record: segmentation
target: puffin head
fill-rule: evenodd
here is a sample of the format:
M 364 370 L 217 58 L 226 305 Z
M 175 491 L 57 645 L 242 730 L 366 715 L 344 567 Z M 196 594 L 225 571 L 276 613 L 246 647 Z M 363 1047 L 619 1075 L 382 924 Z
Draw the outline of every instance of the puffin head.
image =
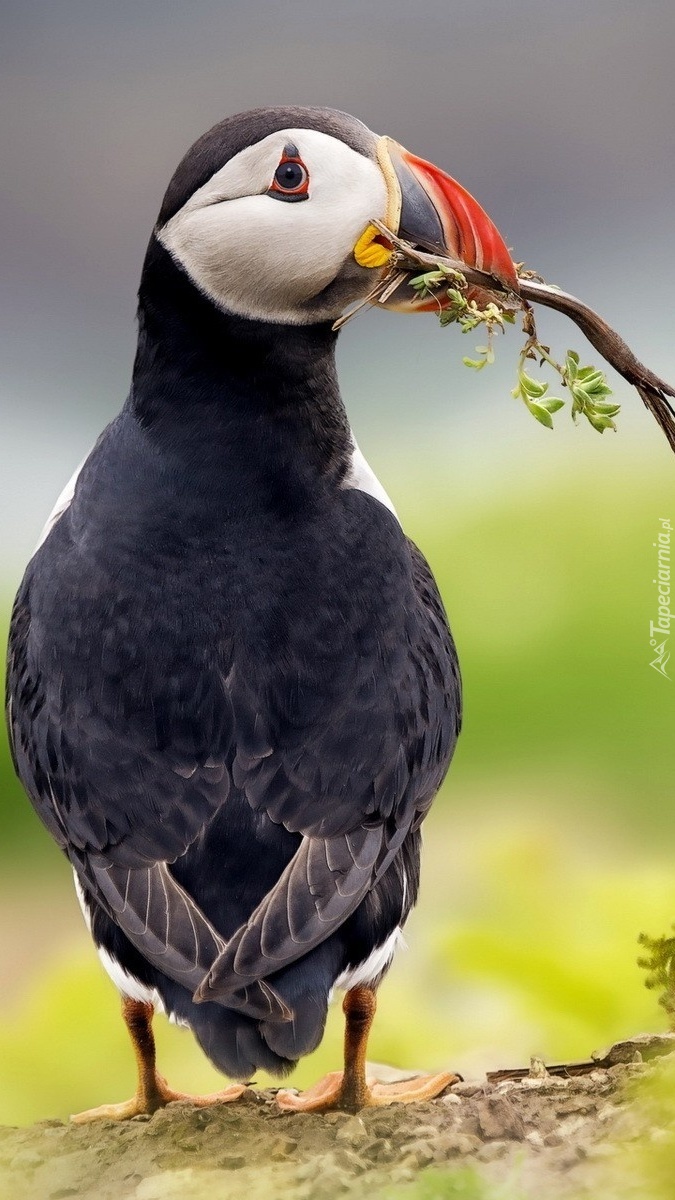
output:
M 167 190 L 153 236 L 185 276 L 221 312 L 259 321 L 300 325 L 336 320 L 349 305 L 366 297 L 388 270 L 393 249 L 372 224 L 373 217 L 424 250 L 450 255 L 469 266 L 480 267 L 512 285 L 516 277 L 511 257 L 498 231 L 474 198 L 449 176 L 389 138 L 376 135 L 355 118 L 327 108 L 261 108 L 225 119 L 200 138 L 181 161 Z M 422 311 L 432 307 L 403 284 L 387 303 L 400 311 Z

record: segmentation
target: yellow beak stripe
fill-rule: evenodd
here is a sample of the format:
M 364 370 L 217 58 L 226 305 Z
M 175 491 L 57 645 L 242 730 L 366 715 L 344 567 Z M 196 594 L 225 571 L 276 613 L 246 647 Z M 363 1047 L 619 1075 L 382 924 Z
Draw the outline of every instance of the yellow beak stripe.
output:
M 374 225 L 368 225 L 366 229 L 355 245 L 353 251 L 356 262 L 363 267 L 376 268 L 385 266 L 390 260 L 392 253 L 392 249 L 386 247 L 374 239 L 382 236 Z
M 402 199 L 400 185 L 391 161 L 389 150 L 389 138 L 385 137 L 378 138 L 377 149 L 377 158 L 387 186 L 387 210 L 384 216 L 384 224 L 394 232 L 399 229 Z M 382 236 L 373 225 L 368 225 L 354 247 L 353 251 L 355 259 L 360 266 L 371 268 L 381 268 L 389 262 L 393 251 L 376 240 Z

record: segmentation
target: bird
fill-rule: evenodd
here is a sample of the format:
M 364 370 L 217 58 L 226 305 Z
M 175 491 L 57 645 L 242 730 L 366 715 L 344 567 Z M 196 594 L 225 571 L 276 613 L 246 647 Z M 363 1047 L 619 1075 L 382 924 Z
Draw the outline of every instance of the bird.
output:
M 132 1100 L 85 1111 L 73 1120 L 126 1119 L 182 1098 L 157 1071 L 152 1022 L 156 1011 L 189 1028 L 210 1062 L 234 1083 L 194 1104 L 236 1102 L 259 1069 L 283 1077 L 320 1043 L 333 990 L 344 991 L 345 1065 L 302 1093 L 280 1089 L 276 1102 L 288 1112 L 345 1109 L 435 1097 L 457 1077 L 449 1072 L 393 1084 L 367 1083 L 366 1054 L 379 985 L 390 967 L 419 887 L 421 825 L 448 770 L 461 725 L 461 685 L 457 654 L 437 585 L 422 553 L 404 533 L 392 503 L 358 447 L 340 395 L 335 362 L 337 326 L 350 306 L 368 303 L 412 314 L 438 305 L 421 300 L 376 221 L 421 249 L 448 254 L 512 284 L 516 273 L 505 242 L 477 201 L 446 173 L 345 113 L 319 107 L 271 107 L 227 117 L 196 141 L 173 174 L 148 244 L 138 294 L 138 341 L 128 397 L 56 504 L 18 590 L 9 633 L 7 717 L 15 769 L 34 808 L 72 867 L 77 895 L 103 965 L 118 989 L 137 1061 L 138 1083 Z

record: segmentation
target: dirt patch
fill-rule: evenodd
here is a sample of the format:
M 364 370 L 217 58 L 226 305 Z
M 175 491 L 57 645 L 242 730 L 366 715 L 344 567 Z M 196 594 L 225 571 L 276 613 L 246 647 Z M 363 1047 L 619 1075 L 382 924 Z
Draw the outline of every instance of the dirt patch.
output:
M 649 1069 L 642 1059 L 674 1050 L 675 1036 L 633 1039 L 613 1048 L 598 1067 L 587 1066 L 579 1076 L 550 1075 L 537 1063 L 525 1078 L 458 1083 L 435 1101 L 416 1105 L 364 1110 L 358 1114 L 283 1114 L 275 1106 L 273 1093 L 248 1091 L 238 1103 L 205 1110 L 176 1103 L 150 1117 L 81 1127 L 48 1120 L 24 1129 L 0 1128 L 0 1195 L 16 1200 L 207 1200 L 238 1200 L 243 1194 L 249 1200 L 331 1200 L 335 1196 L 376 1198 L 395 1185 L 411 1184 L 424 1168 L 472 1164 L 488 1181 L 508 1178 L 517 1165 L 519 1192 L 524 1197 L 592 1196 L 595 1175 L 622 1139 L 640 1137 L 646 1118 L 625 1100 L 625 1081 Z

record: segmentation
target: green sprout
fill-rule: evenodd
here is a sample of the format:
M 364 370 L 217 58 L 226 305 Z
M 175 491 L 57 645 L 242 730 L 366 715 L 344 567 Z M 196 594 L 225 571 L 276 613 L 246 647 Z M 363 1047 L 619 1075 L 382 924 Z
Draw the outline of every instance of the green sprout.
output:
M 638 965 L 648 973 L 644 985 L 650 990 L 662 989 L 658 1002 L 666 1011 L 671 1032 L 675 1032 L 675 936 L 652 938 L 643 933 L 638 938 L 639 943 L 648 951 L 648 956 L 638 958 Z
M 619 411 L 619 405 L 607 400 L 612 393 L 603 372 L 592 366 L 580 366 L 579 354 L 569 349 L 563 365 L 551 356 L 550 348 L 539 341 L 530 305 L 523 301 L 523 331 L 526 335 L 526 341 L 520 354 L 517 371 L 517 383 L 511 393 L 514 398 L 521 399 L 534 418 L 548 428 L 553 428 L 553 415 L 564 406 L 565 400 L 548 394 L 549 384 L 536 378 L 525 369 L 529 359 L 541 367 L 545 362 L 557 373 L 572 399 L 571 414 L 574 421 L 582 414 L 600 434 L 607 428 L 617 429 L 613 419 Z M 437 270 L 426 272 L 411 280 L 411 285 L 422 299 L 432 297 L 438 301 L 441 326 L 457 323 L 464 334 L 484 325 L 488 343 L 476 346 L 477 358 L 463 357 L 463 363 L 476 371 L 495 362 L 494 339 L 497 332 L 504 332 L 505 323 L 515 324 L 514 310 L 490 301 L 481 309 L 475 299 L 466 299 L 467 281 L 460 271 L 440 266 Z M 518 264 L 519 273 L 526 279 L 533 273 L 524 270 L 522 264 Z M 442 304 L 438 289 L 444 289 Z
M 503 331 L 505 323 L 515 324 L 514 313 L 490 301 L 483 310 L 479 308 L 475 300 L 468 300 L 462 289 L 466 289 L 468 283 L 461 272 L 439 267 L 439 270 L 425 273 L 411 280 L 411 285 L 422 299 L 430 297 L 438 299 L 437 288 L 445 283 L 452 282 L 458 285 L 445 288 L 445 298 L 448 303 L 439 306 L 439 318 L 441 326 L 458 323 L 463 334 L 471 332 L 482 324 L 486 327 L 487 345 L 479 345 L 475 349 L 480 356 L 477 360 L 464 356 L 463 361 L 465 365 L 477 370 L 493 363 L 495 358 L 493 346 L 494 336 L 497 331 Z

